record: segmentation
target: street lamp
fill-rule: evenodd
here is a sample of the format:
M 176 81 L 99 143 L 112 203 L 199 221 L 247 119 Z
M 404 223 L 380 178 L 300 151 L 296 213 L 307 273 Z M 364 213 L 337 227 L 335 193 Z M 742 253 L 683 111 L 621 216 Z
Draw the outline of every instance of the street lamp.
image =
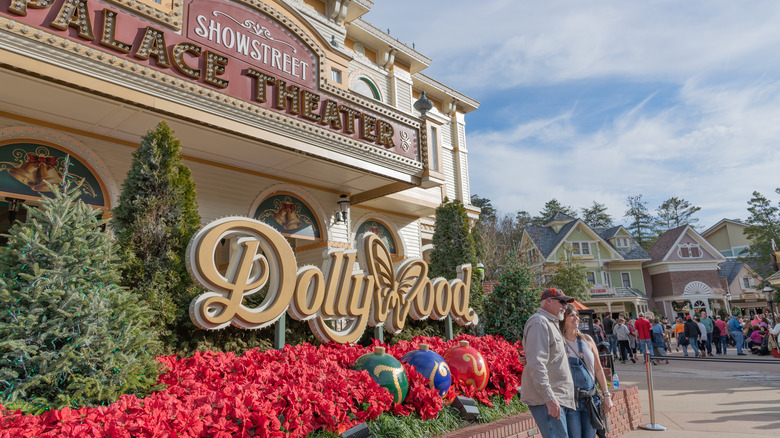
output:
M 775 290 L 773 287 L 772 287 L 767 283 L 763 289 L 763 292 L 765 296 L 765 298 L 769 306 L 772 317 L 772 320 L 774 323 L 775 319 L 775 314 L 773 304 L 773 298 Z
M 730 317 L 732 316 L 731 303 L 732 294 L 728 291 L 727 291 L 725 295 L 726 302 L 728 313 L 728 314 Z

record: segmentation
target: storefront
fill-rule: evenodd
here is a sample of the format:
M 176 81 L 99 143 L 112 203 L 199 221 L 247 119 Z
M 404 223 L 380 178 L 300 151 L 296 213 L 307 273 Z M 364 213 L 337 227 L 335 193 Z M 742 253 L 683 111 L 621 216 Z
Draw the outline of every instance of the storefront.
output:
M 48 191 L 46 183 L 60 180 L 67 161 L 71 173 L 83 182 L 82 200 L 110 214 L 140 138 L 164 119 L 182 142 L 182 154 L 196 184 L 202 223 L 231 214 L 256 218 L 282 231 L 294 249 L 299 264 L 321 264 L 324 249 L 353 247 L 357 234 L 370 230 L 381 237 L 396 260 L 421 257 L 430 244 L 434 210 L 445 198 L 463 200 L 474 219 L 479 209 L 471 207 L 464 116 L 478 107 L 476 101 L 422 74 L 431 60 L 360 19 L 373 5 L 369 1 L 304 0 L 249 1 L 203 0 L 186 3 L 176 0 L 55 0 L 51 2 L 7 1 L 0 11 L 0 220 L 5 232 L 13 219 L 24 219 L 23 203 L 33 204 Z M 429 111 L 413 108 L 416 101 L 430 102 Z

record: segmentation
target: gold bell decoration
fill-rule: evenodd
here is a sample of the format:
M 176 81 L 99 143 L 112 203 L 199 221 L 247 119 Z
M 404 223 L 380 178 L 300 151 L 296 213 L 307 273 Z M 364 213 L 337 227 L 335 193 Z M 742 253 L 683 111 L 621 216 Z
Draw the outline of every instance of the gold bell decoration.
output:
M 27 161 L 16 167 L 8 170 L 8 172 L 12 177 L 26 185 L 35 191 L 42 192 L 46 192 L 50 191 L 45 182 L 52 184 L 56 184 L 60 182 L 61 178 L 56 169 L 56 158 L 52 156 L 46 156 L 27 153 Z
M 35 186 L 38 182 L 38 177 L 37 173 L 38 163 L 40 157 L 34 154 L 28 154 L 28 160 L 17 167 L 9 169 L 8 172 L 12 177 L 29 187 Z
M 52 185 L 56 185 L 62 181 L 62 178 L 57 171 L 55 167 L 55 157 L 45 157 L 47 161 L 39 165 L 37 170 L 38 182 L 32 189 L 39 192 L 46 192 L 50 191 L 46 183 L 47 182 Z
M 278 210 L 272 216 L 276 222 L 280 224 L 286 230 L 298 229 L 303 223 L 298 216 L 296 210 L 296 205 L 292 202 L 282 201 Z

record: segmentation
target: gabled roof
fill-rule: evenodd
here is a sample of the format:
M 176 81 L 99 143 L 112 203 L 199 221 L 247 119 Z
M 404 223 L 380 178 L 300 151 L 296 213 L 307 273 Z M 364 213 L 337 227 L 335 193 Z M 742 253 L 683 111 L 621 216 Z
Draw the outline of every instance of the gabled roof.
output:
M 534 226 L 528 227 L 524 230 L 537 247 L 545 259 L 555 250 L 568 234 L 569 232 L 578 222 L 577 220 L 573 220 L 566 224 L 556 233 L 552 227 L 546 226 Z
M 731 223 L 743 227 L 747 227 L 748 225 L 739 219 L 730 219 L 724 218 L 711 227 L 701 233 L 702 236 L 706 236 L 712 232 L 718 229 L 722 225 L 727 223 Z
M 663 261 L 666 256 L 677 241 L 680 236 L 686 229 L 687 225 L 684 225 L 679 227 L 669 230 L 662 234 L 654 244 L 647 251 L 650 256 L 652 263 Z
M 601 237 L 619 254 L 626 260 L 649 260 L 650 256 L 623 226 L 614 226 L 616 227 L 602 228 L 592 228 L 594 232 L 595 232 Z M 610 240 L 623 228 L 629 236 L 629 247 L 618 247 Z
M 727 279 L 727 284 L 730 285 L 742 269 L 745 264 L 744 262 L 735 260 L 728 260 L 721 263 L 717 266 L 720 268 L 718 272 L 718 277 Z
M 577 219 L 564 213 L 560 211 L 557 211 L 544 221 L 545 226 L 552 222 L 567 222 L 576 220 Z
M 651 257 L 649 264 L 663 262 L 668 256 L 670 252 L 682 238 L 683 235 L 687 233 L 713 256 L 715 260 L 725 260 L 725 257 L 691 226 L 687 224 L 676 228 L 669 230 L 661 235 L 648 252 Z

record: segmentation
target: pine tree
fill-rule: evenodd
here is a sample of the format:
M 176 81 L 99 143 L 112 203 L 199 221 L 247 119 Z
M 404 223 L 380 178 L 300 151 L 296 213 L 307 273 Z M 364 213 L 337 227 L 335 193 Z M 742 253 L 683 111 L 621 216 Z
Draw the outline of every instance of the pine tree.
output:
M 79 192 L 76 188 L 52 188 L 53 198 L 43 197 L 38 208 L 28 208 L 27 222 L 12 225 L 0 262 L 0 368 L 0 403 L 34 413 L 50 408 L 91 405 L 114 402 L 122 393 L 147 393 L 152 387 L 158 374 L 158 365 L 155 358 L 159 350 L 159 342 L 150 328 L 153 312 L 130 291 L 119 285 L 117 245 L 104 228 L 98 211 L 78 200 Z
M 480 281 L 476 274 L 477 257 L 474 239 L 470 231 L 469 221 L 464 205 L 459 201 L 449 201 L 445 199 L 444 203 L 436 209 L 436 226 L 432 241 L 434 248 L 431 252 L 429 278 L 443 277 L 447 279 L 453 279 L 457 277 L 457 266 L 470 263 L 472 267 L 472 283 L 470 298 L 470 305 L 482 318 L 483 298 L 483 293 Z
M 500 335 L 511 342 L 522 340 L 523 328 L 528 319 L 535 313 L 539 303 L 540 291 L 534 286 L 531 275 L 527 268 L 521 265 L 516 254 L 510 254 L 503 269 L 499 282 L 494 288 L 492 293 L 485 300 L 485 332 L 489 334 Z
M 642 199 L 642 194 L 635 196 L 628 196 L 627 201 L 628 208 L 625 213 L 624 217 L 630 221 L 627 228 L 639 244 L 645 249 L 650 248 L 657 237 L 656 228 L 656 223 L 655 219 L 648 211 L 646 204 Z
M 195 187 L 190 171 L 180 159 L 181 145 L 165 122 L 160 122 L 157 127 L 144 136 L 138 149 L 134 151 L 131 167 L 124 182 L 118 205 L 113 211 L 114 217 L 111 223 L 123 251 L 125 266 L 123 270 L 123 284 L 137 291 L 145 302 L 152 304 L 158 314 L 155 320 L 155 329 L 159 331 L 164 344 L 170 349 L 184 348 L 187 343 L 190 331 L 194 328 L 187 314 L 190 302 L 199 292 L 190 279 L 185 266 L 184 256 L 187 244 L 199 225 Z
M 593 228 L 604 227 L 611 227 L 613 224 L 613 218 L 606 212 L 608 207 L 593 200 L 592 206 L 588 208 L 581 208 L 581 212 L 583 216 L 582 219 L 586 224 Z
M 658 224 L 661 229 L 665 231 L 687 224 L 695 224 L 699 219 L 692 216 L 702 207 L 692 205 L 688 200 L 676 197 L 671 197 L 662 203 L 657 209 L 658 219 Z
M 558 212 L 568 215 L 575 218 L 577 217 L 577 212 L 571 207 L 562 205 L 555 197 L 549 201 L 545 203 L 544 208 L 540 211 L 538 215 L 534 220 L 536 225 L 540 225 L 542 224 L 553 215 Z
M 748 225 L 743 232 L 750 242 L 748 250 L 742 255 L 741 259 L 748 262 L 756 271 L 760 275 L 765 278 L 773 274 L 773 270 L 771 266 L 772 243 L 773 239 L 776 245 L 780 243 L 780 202 L 775 206 L 768 198 L 755 190 L 752 197 L 748 202 L 748 211 L 750 215 L 746 221 Z M 775 192 L 780 195 L 780 187 Z

